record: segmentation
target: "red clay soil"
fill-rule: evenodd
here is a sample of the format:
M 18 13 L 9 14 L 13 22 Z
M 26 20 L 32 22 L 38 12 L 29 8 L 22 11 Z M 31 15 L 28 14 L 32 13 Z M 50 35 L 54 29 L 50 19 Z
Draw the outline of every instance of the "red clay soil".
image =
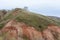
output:
M 1 31 L 3 32 L 1 33 L 7 32 L 8 32 L 8 33 L 10 36 L 7 35 L 6 37 L 7 39 L 12 37 L 16 38 L 16 40 L 24 40 L 23 36 L 24 38 L 24 36 L 28 38 L 28 40 L 60 40 L 60 27 L 52 25 L 53 26 L 48 26 L 46 30 L 45 28 L 42 32 L 36 30 L 35 28 L 31 26 L 31 27 L 26 25 L 26 24 L 22 22 L 18 22 L 14 20 L 11 20 L 11 21 L 7 23 Z M 11 39 L 9 39 L 9 40 L 10 40 Z

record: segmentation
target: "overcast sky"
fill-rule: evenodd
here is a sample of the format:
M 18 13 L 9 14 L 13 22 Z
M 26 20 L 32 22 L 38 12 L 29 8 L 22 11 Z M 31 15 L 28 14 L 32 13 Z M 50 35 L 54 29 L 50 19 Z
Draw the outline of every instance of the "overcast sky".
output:
M 26 6 L 30 9 L 29 10 L 42 14 L 45 15 L 58 16 L 60 17 L 60 0 L 0 0 L 0 9 L 6 9 L 19 8 L 24 8 L 22 7 Z

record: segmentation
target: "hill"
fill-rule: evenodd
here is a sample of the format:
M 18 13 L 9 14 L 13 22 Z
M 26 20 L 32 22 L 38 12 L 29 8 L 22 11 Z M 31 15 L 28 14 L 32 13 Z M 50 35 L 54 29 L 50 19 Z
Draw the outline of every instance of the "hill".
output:
M 0 21 L 0 28 L 1 28 L 8 22 L 13 19 L 17 20 L 19 22 L 23 22 L 30 26 L 32 26 L 36 28 L 38 30 L 43 30 L 44 29 L 50 24 L 58 25 L 59 27 L 59 23 L 57 21 L 53 20 L 50 18 L 46 16 L 32 12 L 19 8 L 18 8 L 11 10 L 8 12 L 6 14 Z
M 4 14 L 3 17 L 0 18 L 0 40 L 60 40 L 60 28 L 59 25 L 60 27 L 60 22 L 56 21 L 59 20 L 54 18 L 56 17 L 51 18 L 51 17 L 46 16 L 32 12 L 28 11 L 30 10 L 26 10 L 19 8 L 15 8 L 17 9 L 10 10 L 6 12 L 6 13 L 5 15 L 3 11 L 0 12 Z
M 1 35 L 3 36 L 0 36 L 1 38 L 0 39 L 3 40 L 1 39 L 8 40 L 60 40 L 60 27 L 55 25 L 51 25 L 47 26 L 47 28 L 42 31 L 38 31 L 37 29 L 32 26 L 28 26 L 27 24 L 23 22 L 19 22 L 15 20 L 12 20 L 8 22 L 1 30 L 0 35 Z M 3 35 L 2 34 L 3 32 Z

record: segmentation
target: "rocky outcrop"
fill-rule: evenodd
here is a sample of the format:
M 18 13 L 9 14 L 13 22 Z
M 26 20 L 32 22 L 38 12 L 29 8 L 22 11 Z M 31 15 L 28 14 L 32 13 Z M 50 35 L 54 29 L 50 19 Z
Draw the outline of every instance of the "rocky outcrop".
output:
M 14 20 L 11 20 L 11 21 L 7 23 L 1 31 L 2 33 L 6 33 L 4 35 L 4 39 L 9 40 L 60 40 L 60 27 L 54 25 L 50 26 L 49 26 L 45 29 L 42 31 L 37 31 L 34 27 L 30 26 L 29 26 L 26 24 L 22 22 L 18 22 Z

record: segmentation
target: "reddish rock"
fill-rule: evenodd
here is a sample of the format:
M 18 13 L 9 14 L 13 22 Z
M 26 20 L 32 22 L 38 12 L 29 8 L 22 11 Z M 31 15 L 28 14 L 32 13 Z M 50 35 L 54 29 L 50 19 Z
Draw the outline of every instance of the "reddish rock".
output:
M 50 30 L 47 29 L 43 31 L 43 35 L 45 39 L 46 40 L 54 40 L 54 37 Z
M 14 20 L 11 20 L 11 21 L 7 23 L 1 31 L 2 33 L 6 33 L 7 31 L 7 36 L 6 34 L 4 38 L 7 40 L 14 40 L 12 39 L 17 40 L 24 40 L 25 38 L 23 37 L 27 37 L 27 40 L 60 40 L 60 27 L 52 25 L 47 27 L 48 28 L 42 31 L 41 32 L 36 30 L 34 27 L 30 26 L 29 26 L 26 24 L 22 22 L 18 22 Z

